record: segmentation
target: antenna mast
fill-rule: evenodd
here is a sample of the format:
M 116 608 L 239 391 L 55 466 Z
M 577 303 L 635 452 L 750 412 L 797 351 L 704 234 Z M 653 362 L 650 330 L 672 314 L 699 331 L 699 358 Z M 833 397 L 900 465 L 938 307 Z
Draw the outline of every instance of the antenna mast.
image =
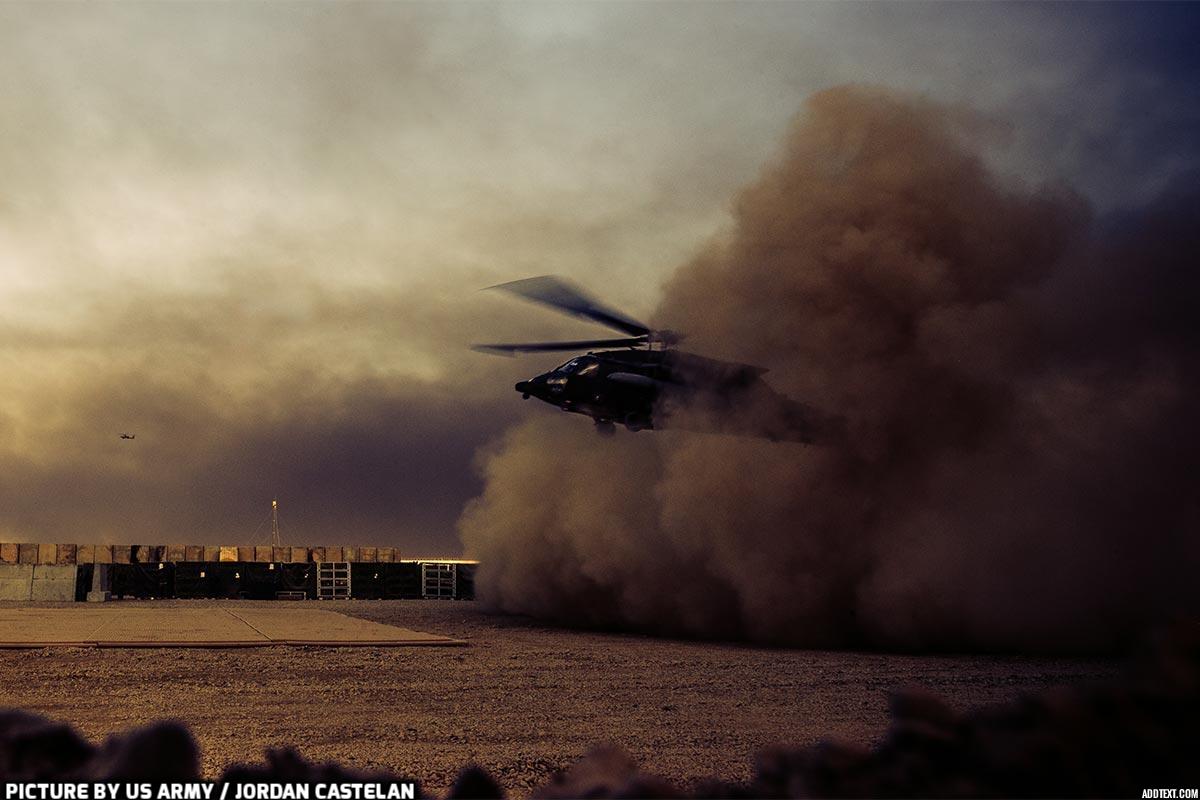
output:
M 275 548 L 281 546 L 281 540 L 278 522 L 278 506 L 277 499 L 272 499 L 272 512 L 271 516 L 272 530 L 272 544 Z

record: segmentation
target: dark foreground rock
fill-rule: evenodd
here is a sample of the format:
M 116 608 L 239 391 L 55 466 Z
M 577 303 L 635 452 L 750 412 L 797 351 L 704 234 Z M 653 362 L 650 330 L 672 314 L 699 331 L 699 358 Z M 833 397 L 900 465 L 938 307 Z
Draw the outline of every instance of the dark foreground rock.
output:
M 830 742 L 802 750 L 776 750 L 762 753 L 749 783 L 711 782 L 684 788 L 645 773 L 624 752 L 600 747 L 533 793 L 534 798 L 813 797 L 1139 797 L 1145 788 L 1200 787 L 1200 627 L 1186 624 L 1158 638 L 1152 651 L 1121 680 L 1095 686 L 1059 689 L 962 715 L 928 692 L 906 692 L 892 697 L 892 725 L 883 743 L 871 750 Z M 0 711 L 0 780 L 79 780 L 182 781 L 199 779 L 199 751 L 190 733 L 178 723 L 163 722 L 111 737 L 97 748 L 67 725 L 19 710 Z M 221 777 L 221 781 L 384 782 L 411 780 L 397 775 L 356 771 L 334 763 L 314 764 L 285 749 L 267 751 L 263 764 L 231 766 Z M 503 797 L 503 788 L 480 767 L 463 768 L 447 796 L 453 798 Z

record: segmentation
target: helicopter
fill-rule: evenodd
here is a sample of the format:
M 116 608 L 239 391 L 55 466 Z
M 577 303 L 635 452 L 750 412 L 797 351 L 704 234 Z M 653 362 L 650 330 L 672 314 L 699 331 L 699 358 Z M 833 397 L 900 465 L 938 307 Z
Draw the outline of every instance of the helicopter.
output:
M 527 400 L 533 397 L 566 411 L 592 417 L 598 433 L 611 435 L 619 423 L 631 432 L 669 427 L 692 428 L 815 444 L 822 417 L 817 412 L 774 391 L 761 377 L 769 370 L 748 364 L 721 361 L 685 352 L 673 347 L 685 337 L 679 332 L 655 329 L 604 305 L 562 278 L 546 275 L 489 286 L 569 315 L 597 322 L 625 335 L 619 338 L 548 342 L 478 344 L 473 350 L 510 356 L 520 353 L 586 350 L 552 370 L 516 383 L 514 388 Z
M 137 437 L 135 434 L 127 433 L 121 433 L 119 436 L 120 439 L 127 440 L 133 440 Z

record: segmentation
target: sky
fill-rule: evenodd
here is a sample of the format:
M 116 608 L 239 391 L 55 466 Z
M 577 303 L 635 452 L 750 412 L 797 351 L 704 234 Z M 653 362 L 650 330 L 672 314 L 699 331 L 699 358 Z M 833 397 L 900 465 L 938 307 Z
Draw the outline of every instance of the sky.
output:
M 516 424 L 555 413 L 519 399 L 512 383 L 554 365 L 555 356 L 501 359 L 472 352 L 471 342 L 595 335 L 599 330 L 479 289 L 501 281 L 548 273 L 566 275 L 633 316 L 652 316 L 677 269 L 733 224 L 735 198 L 778 158 L 789 126 L 814 92 L 849 83 L 877 85 L 964 109 L 996 174 L 1015 185 L 1068 186 L 1101 218 L 1144 203 L 1200 165 L 1200 62 L 1190 45 L 1200 14 L 1195 5 L 1140 4 L 704 3 L 269 3 L 0 4 L 0 482 L 0 541 L 265 543 L 270 500 L 278 497 L 284 539 L 296 544 L 391 544 L 407 555 L 458 554 L 458 516 L 484 486 L 479 454 Z

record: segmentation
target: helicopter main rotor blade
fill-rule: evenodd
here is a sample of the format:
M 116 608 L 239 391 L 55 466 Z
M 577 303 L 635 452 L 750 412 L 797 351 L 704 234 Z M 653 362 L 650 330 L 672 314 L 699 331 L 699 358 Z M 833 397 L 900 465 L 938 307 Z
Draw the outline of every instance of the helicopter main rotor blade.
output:
M 633 336 L 646 336 L 651 332 L 649 327 L 614 310 L 589 297 L 580 289 L 560 278 L 553 276 L 541 276 L 501 284 L 487 288 L 503 290 L 574 316 L 591 320 Z
M 481 344 L 473 345 L 472 349 L 478 351 L 506 355 L 527 352 L 575 351 L 592 348 L 615 347 L 633 347 L 643 345 L 648 341 L 645 336 L 639 337 L 572 341 L 552 342 Z

